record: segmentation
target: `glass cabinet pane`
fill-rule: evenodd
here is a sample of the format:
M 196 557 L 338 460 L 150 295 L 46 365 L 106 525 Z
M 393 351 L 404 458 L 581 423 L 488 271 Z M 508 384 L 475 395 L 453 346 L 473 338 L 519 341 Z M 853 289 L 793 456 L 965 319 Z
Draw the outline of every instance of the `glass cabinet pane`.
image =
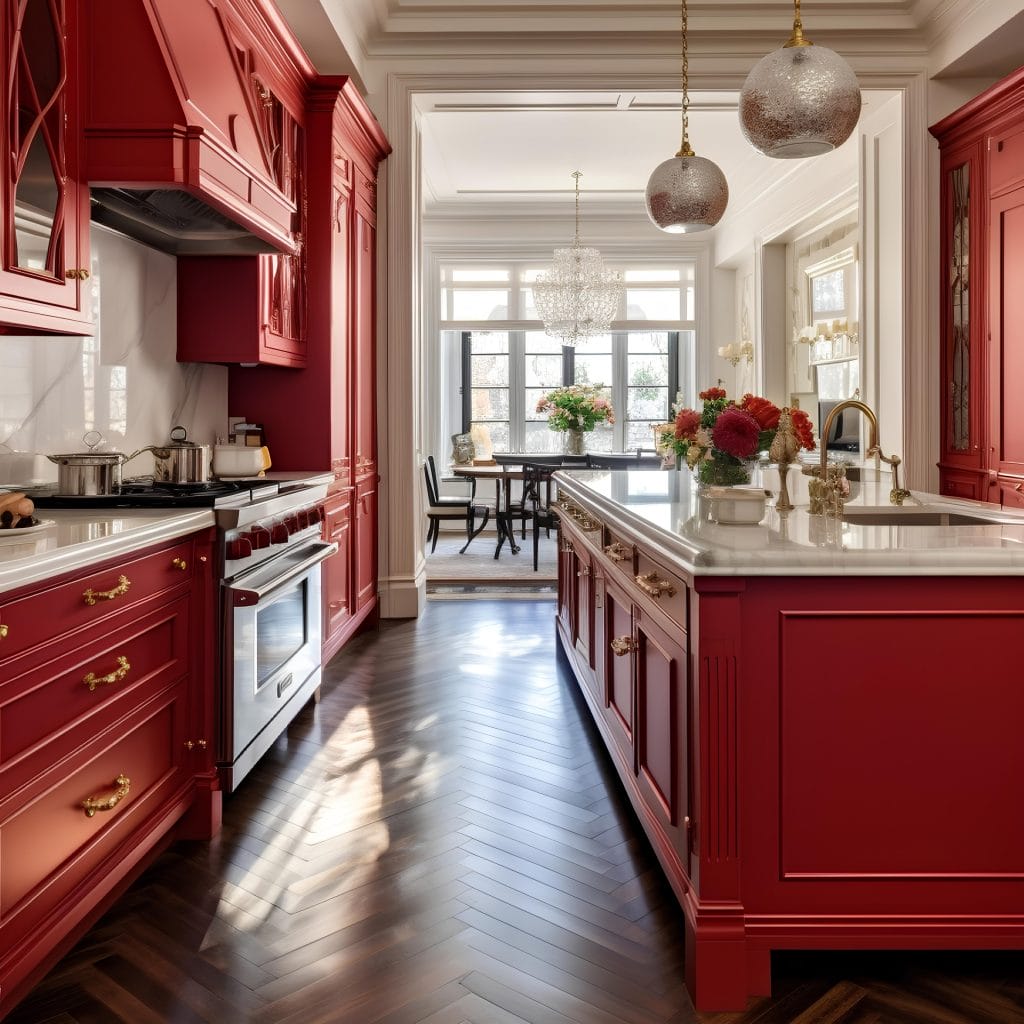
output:
M 969 165 L 963 164 L 950 171 L 952 200 L 949 281 L 951 312 L 951 331 L 946 343 L 949 347 L 949 419 L 951 435 L 949 442 L 953 451 L 967 451 L 970 446 L 970 332 L 969 277 L 970 248 L 969 215 L 970 192 Z

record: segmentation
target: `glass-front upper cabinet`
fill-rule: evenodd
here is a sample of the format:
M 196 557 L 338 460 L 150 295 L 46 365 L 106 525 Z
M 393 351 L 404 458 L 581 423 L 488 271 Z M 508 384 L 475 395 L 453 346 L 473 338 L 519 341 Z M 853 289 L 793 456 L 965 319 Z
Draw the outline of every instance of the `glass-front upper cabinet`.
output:
M 6 161 L 2 179 L 2 264 L 0 268 L 0 332 L 91 333 L 86 311 L 86 281 L 90 273 L 88 258 L 88 192 L 78 182 L 79 134 L 75 4 L 65 0 L 0 0 L 4 5 L 3 31 L 4 117 L 0 129 Z
M 983 365 L 982 310 L 984 300 L 972 275 L 972 265 L 978 262 L 984 191 L 980 146 L 974 145 L 943 153 L 941 168 L 941 368 L 942 380 L 940 472 L 941 493 L 983 500 L 987 494 L 987 481 L 983 479 L 982 396 Z

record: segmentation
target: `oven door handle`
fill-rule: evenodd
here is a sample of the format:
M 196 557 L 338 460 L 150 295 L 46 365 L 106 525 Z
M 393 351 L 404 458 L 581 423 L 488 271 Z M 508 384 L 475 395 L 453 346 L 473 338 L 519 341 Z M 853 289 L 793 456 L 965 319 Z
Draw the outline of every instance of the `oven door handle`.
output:
M 338 544 L 333 542 L 319 542 L 314 545 L 313 553 L 294 565 L 282 575 L 277 577 L 267 587 L 241 588 L 232 586 L 228 587 L 231 605 L 252 607 L 272 596 L 291 582 L 301 576 L 320 563 L 338 552 Z

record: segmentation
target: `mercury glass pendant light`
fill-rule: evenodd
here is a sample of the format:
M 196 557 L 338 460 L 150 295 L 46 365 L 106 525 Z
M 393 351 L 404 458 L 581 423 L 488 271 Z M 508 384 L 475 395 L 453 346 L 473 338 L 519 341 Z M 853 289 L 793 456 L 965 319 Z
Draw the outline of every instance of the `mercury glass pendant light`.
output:
M 713 161 L 695 155 L 688 138 L 688 104 L 687 1 L 681 0 L 681 76 L 682 98 L 681 147 L 674 157 L 664 161 L 654 169 L 647 184 L 645 198 L 648 215 L 657 228 L 669 233 L 685 233 L 706 230 L 718 223 L 728 204 L 728 185 L 723 173 Z
M 532 286 L 534 304 L 544 324 L 545 334 L 562 340 L 563 345 L 575 345 L 579 340 L 607 333 L 620 305 L 624 287 L 620 273 L 605 268 L 599 250 L 581 246 L 579 226 L 580 171 L 575 171 L 575 238 L 571 248 L 555 248 L 552 268 L 538 275 Z
M 783 46 L 762 58 L 749 73 L 740 93 L 739 112 L 742 131 L 750 143 L 762 153 L 775 158 L 805 158 L 829 152 L 847 140 L 857 123 L 861 108 L 861 92 L 854 72 L 842 57 L 828 48 L 813 45 L 803 34 L 799 0 L 794 0 L 795 12 L 792 36 Z

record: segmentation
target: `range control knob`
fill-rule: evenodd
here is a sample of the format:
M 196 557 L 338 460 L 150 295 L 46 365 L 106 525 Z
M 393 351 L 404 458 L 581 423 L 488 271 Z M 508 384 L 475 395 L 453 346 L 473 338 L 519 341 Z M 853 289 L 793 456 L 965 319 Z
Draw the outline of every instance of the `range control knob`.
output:
M 244 535 L 239 535 L 227 541 L 226 548 L 226 557 L 230 560 L 234 560 L 250 556 L 252 553 L 252 545 L 249 538 Z
M 269 530 L 261 526 L 255 526 L 250 529 L 248 536 L 253 549 L 256 550 L 269 547 L 271 543 L 271 534 Z

